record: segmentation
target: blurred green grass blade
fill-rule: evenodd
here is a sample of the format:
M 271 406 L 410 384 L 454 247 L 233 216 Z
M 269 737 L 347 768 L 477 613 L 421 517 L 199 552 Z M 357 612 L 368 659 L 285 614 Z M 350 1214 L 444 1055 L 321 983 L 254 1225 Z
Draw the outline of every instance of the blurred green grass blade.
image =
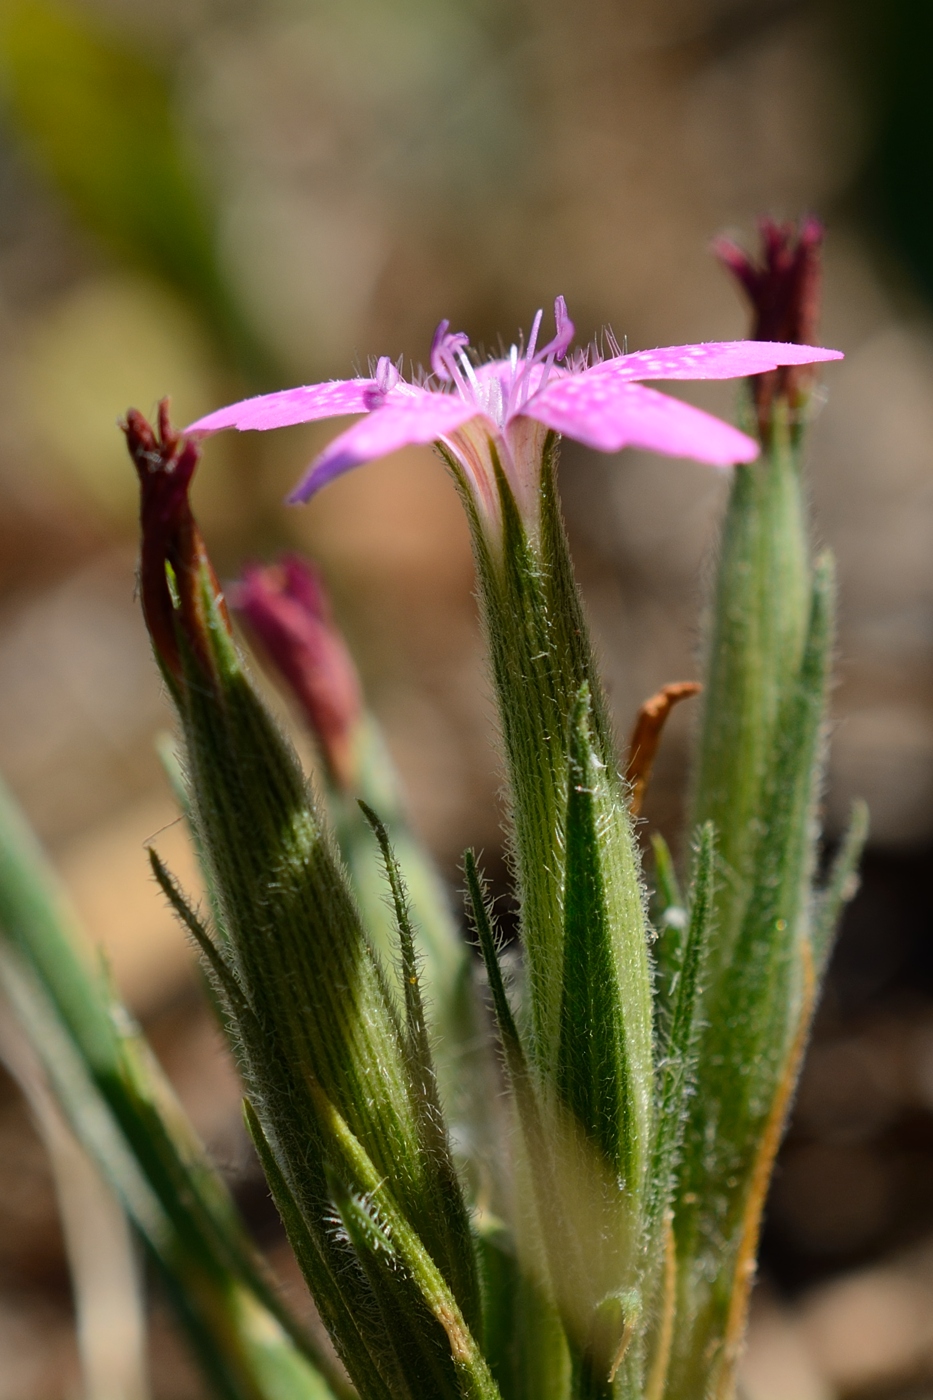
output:
M 41 1064 L 5 999 L 0 998 L 0 1058 L 22 1091 L 50 1162 L 71 1281 L 83 1393 L 89 1400 L 105 1396 L 110 1400 L 148 1400 L 149 1390 L 146 1350 L 147 1314 L 141 1255 L 129 1219 L 113 1188 L 76 1137 L 57 1104 Z M 0 985 L 9 981 L 3 974 L 3 954 L 0 950 Z
M 296 1347 L 248 1281 L 228 1268 L 228 1261 L 218 1255 L 193 1226 L 186 1230 L 170 1204 L 162 1204 L 167 1190 L 137 1158 L 36 976 L 14 950 L 7 946 L 0 951 L 0 984 L 40 1057 L 55 1096 L 80 1142 L 103 1171 L 142 1237 L 179 1312 L 193 1350 L 215 1392 L 231 1400 L 334 1400 L 335 1392 Z
M 33 835 L 6 789 L 0 784 L 0 971 L 5 989 L 54 1088 L 59 1104 L 80 1140 L 113 1185 L 171 1287 L 196 1350 L 217 1391 L 233 1400 L 331 1400 L 334 1392 L 312 1359 L 313 1351 L 275 1295 L 226 1188 L 212 1167 L 127 1012 L 115 1003 L 101 976 L 93 974 L 81 953 L 81 932 Z M 275 1390 L 276 1377 L 288 1378 L 283 1390 Z
M 120 1069 L 119 1041 L 110 1013 L 101 977 L 92 974 L 83 955 L 82 935 L 58 883 L 34 835 L 7 788 L 0 779 L 0 927 L 4 940 L 15 948 L 47 988 L 61 1018 L 93 1072 L 116 1077 Z
M 124 260 L 166 280 L 196 306 L 247 378 L 270 378 L 272 366 L 236 307 L 218 263 L 216 248 L 216 216 L 204 179 L 180 131 L 175 111 L 171 74 L 99 21 L 87 7 L 48 0 L 6 0 L 0 11 L 0 60 L 10 121 L 41 170 L 64 197 L 80 221 Z
M 40 1060 L 68 1120 L 74 1125 L 77 1137 L 104 1168 L 142 1234 L 160 1254 L 167 1248 L 171 1235 L 171 1225 L 159 1197 L 130 1148 L 96 1086 L 87 1063 L 62 1024 L 57 1009 L 34 970 L 20 952 L 4 941 L 0 955 L 0 975 L 5 993 Z

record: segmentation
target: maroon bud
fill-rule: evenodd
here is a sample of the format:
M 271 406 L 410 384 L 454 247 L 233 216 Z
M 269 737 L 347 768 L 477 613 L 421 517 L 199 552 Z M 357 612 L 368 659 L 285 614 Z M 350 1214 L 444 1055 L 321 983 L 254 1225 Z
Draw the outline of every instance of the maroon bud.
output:
M 803 344 L 817 344 L 822 275 L 821 255 L 824 227 L 817 218 L 808 215 L 798 223 L 780 223 L 766 216 L 757 223 L 761 239 L 761 261 L 757 262 L 735 243 L 723 237 L 714 241 L 713 252 L 743 286 L 753 309 L 751 339 Z M 762 438 L 767 439 L 773 419 L 775 401 L 785 400 L 795 418 L 807 401 L 816 371 L 815 365 L 783 367 L 754 377 L 753 392 Z
M 332 782 L 343 788 L 352 786 L 354 774 L 353 740 L 363 709 L 358 675 L 343 638 L 335 625 L 320 575 L 308 562 L 295 555 L 284 555 L 276 564 L 247 566 L 240 581 L 230 588 L 230 605 L 243 618 L 270 663 L 297 700 L 316 739 Z
M 201 453 L 195 440 L 182 436 L 170 424 L 167 398 L 160 402 L 157 431 L 136 409 L 130 409 L 122 426 L 140 481 L 141 560 L 140 575 L 143 611 L 156 654 L 170 680 L 182 682 L 183 668 L 178 636 L 182 634 L 192 655 L 209 674 L 213 674 L 202 583 L 207 579 L 226 619 L 222 594 L 190 507 L 188 490 Z

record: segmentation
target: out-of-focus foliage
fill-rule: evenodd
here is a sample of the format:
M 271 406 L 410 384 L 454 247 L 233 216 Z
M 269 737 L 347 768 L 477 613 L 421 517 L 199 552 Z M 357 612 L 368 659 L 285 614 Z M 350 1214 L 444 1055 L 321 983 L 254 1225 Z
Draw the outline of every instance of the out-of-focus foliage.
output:
M 218 265 L 216 254 L 216 215 L 204 170 L 200 170 L 177 124 L 170 71 L 98 25 L 87 11 L 48 0 L 14 0 L 0 9 L 0 50 L 9 116 L 39 166 L 70 203 L 81 221 L 123 259 L 165 279 L 201 310 L 236 362 L 255 375 L 265 368 L 266 357 L 238 312 Z
M 933 297 L 933 62 L 933 9 L 922 0 L 890 0 L 884 6 L 861 0 L 854 3 L 836 3 L 835 16 L 841 42 L 849 49 L 863 84 L 873 126 L 862 192 L 866 209 L 881 233 L 898 251 L 928 297 Z

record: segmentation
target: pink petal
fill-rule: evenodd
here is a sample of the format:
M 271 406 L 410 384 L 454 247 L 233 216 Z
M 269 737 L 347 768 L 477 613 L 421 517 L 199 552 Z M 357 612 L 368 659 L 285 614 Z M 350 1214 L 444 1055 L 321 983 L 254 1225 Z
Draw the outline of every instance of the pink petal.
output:
M 722 466 L 756 459 L 760 449 L 754 440 L 704 411 L 649 388 L 606 375 L 584 374 L 555 380 L 525 408 L 525 412 L 547 426 L 598 450 L 614 452 L 629 445 Z
M 476 404 L 451 393 L 441 393 L 407 386 L 404 396 L 394 396 L 382 406 L 338 436 L 318 457 L 288 498 L 290 503 L 305 502 L 322 486 L 355 466 L 386 455 L 406 445 L 431 443 L 455 430 L 470 419 L 482 415 Z
M 354 379 L 293 388 L 250 398 L 218 410 L 198 420 L 185 429 L 186 433 L 208 434 L 227 428 L 267 430 L 325 418 L 368 411 L 367 394 L 372 394 L 376 383 L 370 379 Z
M 585 377 L 608 374 L 630 380 L 661 379 L 725 379 L 762 373 L 780 366 L 806 364 L 840 359 L 844 356 L 838 351 L 798 344 L 761 341 L 731 341 L 700 344 L 640 351 L 614 358 L 593 366 L 583 373 Z

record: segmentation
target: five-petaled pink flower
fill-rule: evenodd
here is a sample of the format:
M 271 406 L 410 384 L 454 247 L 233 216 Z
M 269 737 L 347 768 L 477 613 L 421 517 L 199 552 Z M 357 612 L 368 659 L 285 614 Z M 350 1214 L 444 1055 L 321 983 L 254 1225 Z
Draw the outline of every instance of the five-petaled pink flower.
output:
M 198 419 L 187 431 L 202 435 L 226 428 L 267 429 L 349 414 L 368 415 L 344 431 L 317 457 L 291 495 L 291 502 L 305 501 L 322 486 L 349 469 L 410 444 L 439 443 L 462 469 L 479 505 L 493 519 L 498 514 L 494 453 L 526 518 L 533 518 L 540 476 L 541 453 L 547 432 L 555 431 L 606 453 L 633 446 L 722 466 L 754 460 L 760 450 L 755 440 L 706 412 L 643 385 L 644 380 L 726 379 L 759 374 L 780 367 L 842 358 L 840 352 L 796 344 L 750 341 L 716 342 L 623 354 L 610 338 L 611 358 L 580 351 L 566 358 L 575 331 L 562 296 L 555 301 L 556 336 L 538 350 L 541 311 L 536 315 L 527 347 L 513 346 L 508 357 L 477 364 L 468 352 L 468 338 L 441 321 L 431 349 L 431 374 L 408 384 L 388 356 L 379 359 L 372 376 L 294 388 L 248 399 Z

